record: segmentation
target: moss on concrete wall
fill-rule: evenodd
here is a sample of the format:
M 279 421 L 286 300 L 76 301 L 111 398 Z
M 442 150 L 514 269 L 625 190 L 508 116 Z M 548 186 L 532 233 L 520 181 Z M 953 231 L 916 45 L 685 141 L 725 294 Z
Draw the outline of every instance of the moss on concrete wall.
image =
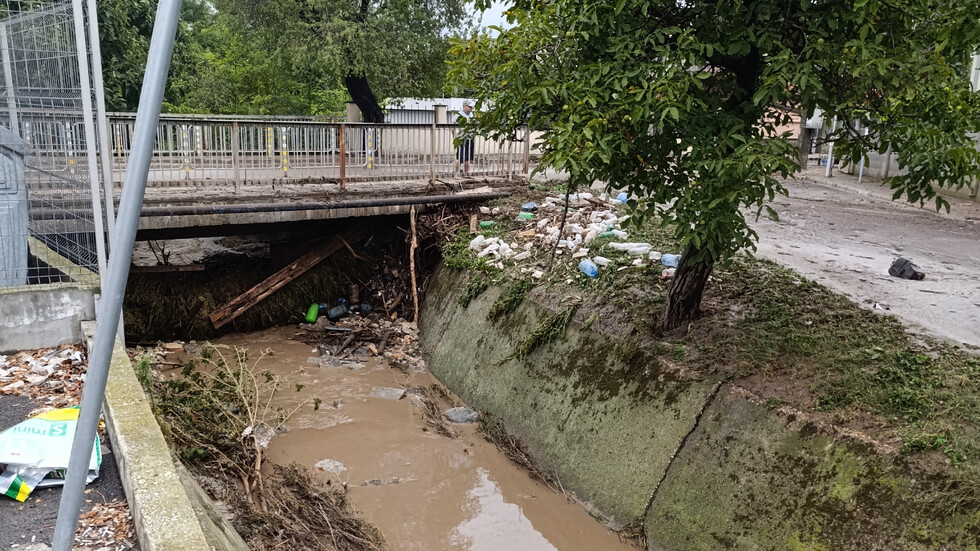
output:
M 544 467 L 556 472 L 562 484 L 618 522 L 625 524 L 641 519 L 654 489 L 714 388 L 712 384 L 669 380 L 656 363 L 633 350 L 609 342 L 603 335 L 570 329 L 563 341 L 535 350 L 523 359 L 504 360 L 537 326 L 554 314 L 529 299 L 515 312 L 490 323 L 485 315 L 501 292 L 493 287 L 462 309 L 457 300 L 465 291 L 466 276 L 442 269 L 429 290 L 421 319 L 422 343 L 433 373 L 471 406 L 495 414 L 509 430 L 521 438 Z
M 915 480 L 903 466 L 855 440 L 843 438 L 803 420 L 770 410 L 732 383 L 682 380 L 630 343 L 584 329 L 574 321 L 563 340 L 538 348 L 522 359 L 508 359 L 520 342 L 563 307 L 533 293 L 517 311 L 491 323 L 485 315 L 502 291 L 493 286 L 463 309 L 457 299 L 466 292 L 467 273 L 439 270 L 426 297 L 421 318 L 422 346 L 432 372 L 468 403 L 501 419 L 509 431 L 522 439 L 544 468 L 556 471 L 563 485 L 620 524 L 642 521 L 651 550 L 676 551 L 733 549 L 810 550 L 872 550 L 977 549 L 980 544 L 980 512 L 949 509 L 925 498 L 943 483 L 939 480 Z

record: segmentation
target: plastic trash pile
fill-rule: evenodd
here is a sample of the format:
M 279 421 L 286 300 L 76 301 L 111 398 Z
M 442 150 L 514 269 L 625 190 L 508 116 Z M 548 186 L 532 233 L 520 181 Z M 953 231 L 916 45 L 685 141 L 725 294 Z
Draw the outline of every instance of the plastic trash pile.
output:
M 633 257 L 631 266 L 642 267 L 658 262 L 666 268 L 663 274 L 665 278 L 672 276 L 680 259 L 680 255 L 663 254 L 648 243 L 628 241 L 629 235 L 621 226 L 630 217 L 617 215 L 615 207 L 623 204 L 627 198 L 625 193 L 620 193 L 616 199 L 604 194 L 596 196 L 587 191 L 568 196 L 568 213 L 563 231 L 561 227 L 562 211 L 566 207 L 565 198 L 547 197 L 543 204 L 525 203 L 515 220 L 525 227 L 510 238 L 476 236 L 469 242 L 469 249 L 480 258 L 487 258 L 490 264 L 502 270 L 507 262 L 522 266 L 521 271 L 537 279 L 544 275 L 534 264 L 536 251 L 550 251 L 557 245 L 557 255 L 570 254 L 573 259 L 579 259 L 578 269 L 591 278 L 597 277 L 601 269 L 613 263 L 611 259 L 595 254 L 592 250 L 597 238 L 612 238 L 607 247 Z M 500 210 L 481 207 L 481 213 L 497 215 Z M 492 227 L 492 222 L 480 222 L 480 228 Z M 618 270 L 626 269 L 630 266 L 622 266 Z

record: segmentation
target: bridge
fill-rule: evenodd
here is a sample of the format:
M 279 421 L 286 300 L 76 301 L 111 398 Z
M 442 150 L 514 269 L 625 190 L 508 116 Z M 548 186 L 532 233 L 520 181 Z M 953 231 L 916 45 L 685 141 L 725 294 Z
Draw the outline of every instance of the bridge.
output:
M 507 140 L 474 139 L 474 157 L 465 174 L 456 161 L 454 124 L 374 124 L 341 122 L 305 117 L 267 117 L 163 114 L 158 124 L 140 224 L 140 240 L 229 232 L 230 227 L 405 213 L 414 205 L 484 200 L 505 195 L 515 182 L 525 179 L 529 166 L 529 139 L 525 130 Z M 36 152 L 34 158 L 45 181 L 32 186 L 33 220 L 55 217 L 63 210 L 59 204 L 60 187 L 49 176 L 60 172 L 85 173 L 87 167 L 80 121 L 73 125 L 42 118 L 34 121 L 22 115 L 23 134 Z M 110 161 L 100 163 L 103 180 L 118 205 L 134 132 L 135 114 L 111 113 L 106 124 L 108 150 L 100 152 Z

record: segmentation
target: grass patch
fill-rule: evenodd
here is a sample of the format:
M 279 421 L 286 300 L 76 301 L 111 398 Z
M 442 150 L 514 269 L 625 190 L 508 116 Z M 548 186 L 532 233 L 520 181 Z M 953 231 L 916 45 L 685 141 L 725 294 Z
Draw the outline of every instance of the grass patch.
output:
M 768 261 L 739 256 L 727 270 L 716 270 L 717 282 L 706 295 L 706 302 L 718 310 L 700 321 L 697 330 L 686 339 L 696 353 L 698 368 L 707 371 L 722 365 L 731 378 L 752 375 L 806 380 L 813 402 L 794 405 L 834 414 L 843 419 L 862 411 L 876 414 L 887 422 L 886 432 L 909 435 L 904 450 L 907 454 L 936 449 L 945 453 L 956 463 L 980 463 L 980 447 L 973 436 L 980 422 L 980 358 L 945 343 L 911 338 L 897 318 L 875 314 L 788 269 Z M 727 314 L 737 310 L 743 314 L 737 318 Z
M 470 303 L 481 295 L 490 285 L 490 281 L 487 277 L 480 275 L 475 275 L 470 277 L 465 290 L 458 300 L 459 305 L 466 309 Z
M 565 334 L 567 327 L 578 308 L 578 304 L 566 308 L 540 325 L 529 337 L 519 344 L 513 353 L 504 360 L 516 359 L 524 358 L 540 346 L 556 341 Z
M 535 284 L 529 279 L 524 279 L 510 283 L 495 303 L 492 305 L 487 314 L 486 319 L 490 321 L 494 321 L 507 314 L 515 312 Z

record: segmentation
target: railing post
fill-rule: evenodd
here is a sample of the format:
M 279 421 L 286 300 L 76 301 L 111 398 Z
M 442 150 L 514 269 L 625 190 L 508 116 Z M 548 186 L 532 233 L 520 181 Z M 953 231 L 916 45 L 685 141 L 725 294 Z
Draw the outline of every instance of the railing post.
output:
M 240 177 L 239 161 L 240 151 L 240 143 L 239 126 L 238 121 L 233 121 L 231 128 L 231 153 L 232 173 L 236 194 L 241 192 L 242 183 Z
M 430 174 L 429 183 L 430 187 L 435 185 L 435 168 L 436 146 L 436 138 L 437 128 L 435 123 L 431 124 L 430 137 L 430 149 L 429 162 Z
M 340 190 L 346 190 L 346 139 L 345 124 L 341 123 L 339 127 L 339 137 L 340 177 Z
M 281 163 L 284 178 L 288 176 L 288 168 L 289 162 L 288 157 L 287 134 L 287 127 L 281 127 L 280 132 L 281 144 L 280 142 L 281 156 Z
M 6 94 L 10 120 L 10 129 L 15 136 L 21 136 L 21 130 L 18 123 L 16 99 L 17 95 L 14 90 L 12 63 L 8 43 L 7 24 L 0 24 L 0 57 L 2 60 L 3 71 L 6 89 Z

